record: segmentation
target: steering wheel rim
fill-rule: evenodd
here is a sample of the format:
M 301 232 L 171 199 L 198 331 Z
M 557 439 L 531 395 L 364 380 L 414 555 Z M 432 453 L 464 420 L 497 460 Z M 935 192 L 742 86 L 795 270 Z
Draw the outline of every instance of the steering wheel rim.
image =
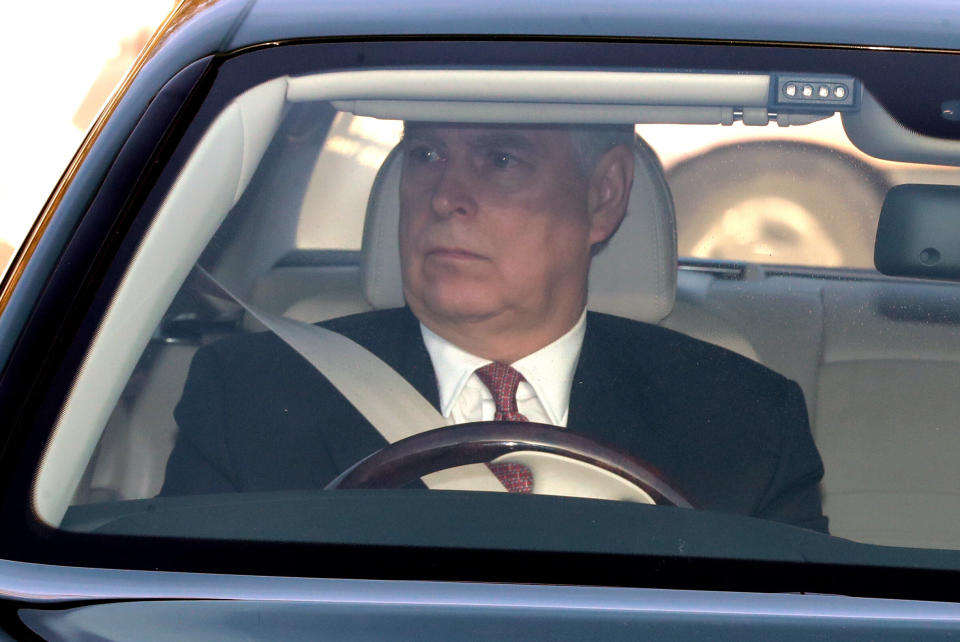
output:
M 422 432 L 389 445 L 359 461 L 328 484 L 327 489 L 352 489 L 399 488 L 433 472 L 464 465 L 489 462 L 507 453 L 522 451 L 544 452 L 587 463 L 612 473 L 634 484 L 651 496 L 656 504 L 688 508 L 693 508 L 691 502 L 651 466 L 591 438 L 546 424 L 495 421 L 460 424 Z

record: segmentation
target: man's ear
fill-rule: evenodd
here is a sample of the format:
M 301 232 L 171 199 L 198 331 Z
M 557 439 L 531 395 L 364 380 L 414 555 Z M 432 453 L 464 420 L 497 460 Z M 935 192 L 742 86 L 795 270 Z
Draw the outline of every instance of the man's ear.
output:
M 591 220 L 590 241 L 592 245 L 603 242 L 610 238 L 619 226 L 626 212 L 634 175 L 634 158 L 632 149 L 626 145 L 619 145 L 605 152 L 596 164 L 590 178 L 587 195 L 588 212 Z

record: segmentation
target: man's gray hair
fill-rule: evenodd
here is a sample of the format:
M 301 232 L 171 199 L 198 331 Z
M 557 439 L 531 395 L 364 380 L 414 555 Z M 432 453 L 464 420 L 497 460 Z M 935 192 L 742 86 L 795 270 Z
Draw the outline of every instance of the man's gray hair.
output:
M 620 145 L 625 145 L 633 151 L 635 139 L 635 131 L 633 125 L 584 125 L 582 126 L 570 126 L 569 130 L 576 153 L 579 166 L 585 176 L 589 176 L 599 160 L 608 150 Z

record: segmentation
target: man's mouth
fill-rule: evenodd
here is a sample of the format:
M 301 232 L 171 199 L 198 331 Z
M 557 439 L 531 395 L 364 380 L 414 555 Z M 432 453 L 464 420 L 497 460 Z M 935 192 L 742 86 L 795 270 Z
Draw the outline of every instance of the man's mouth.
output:
M 426 251 L 426 256 L 435 258 L 457 260 L 476 260 L 486 258 L 476 253 L 460 247 L 436 247 Z

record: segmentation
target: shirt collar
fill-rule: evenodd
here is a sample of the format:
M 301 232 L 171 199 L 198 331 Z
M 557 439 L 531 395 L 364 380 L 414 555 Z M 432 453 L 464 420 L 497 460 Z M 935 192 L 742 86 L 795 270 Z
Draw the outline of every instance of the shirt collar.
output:
M 576 324 L 566 333 L 548 345 L 510 365 L 520 372 L 533 389 L 554 425 L 562 425 L 568 409 L 571 387 L 585 332 L 586 322 L 586 310 L 584 310 Z M 492 362 L 467 352 L 433 332 L 421 323 L 421 333 L 436 373 L 442 415 L 447 417 L 466 384 L 476 369 Z

